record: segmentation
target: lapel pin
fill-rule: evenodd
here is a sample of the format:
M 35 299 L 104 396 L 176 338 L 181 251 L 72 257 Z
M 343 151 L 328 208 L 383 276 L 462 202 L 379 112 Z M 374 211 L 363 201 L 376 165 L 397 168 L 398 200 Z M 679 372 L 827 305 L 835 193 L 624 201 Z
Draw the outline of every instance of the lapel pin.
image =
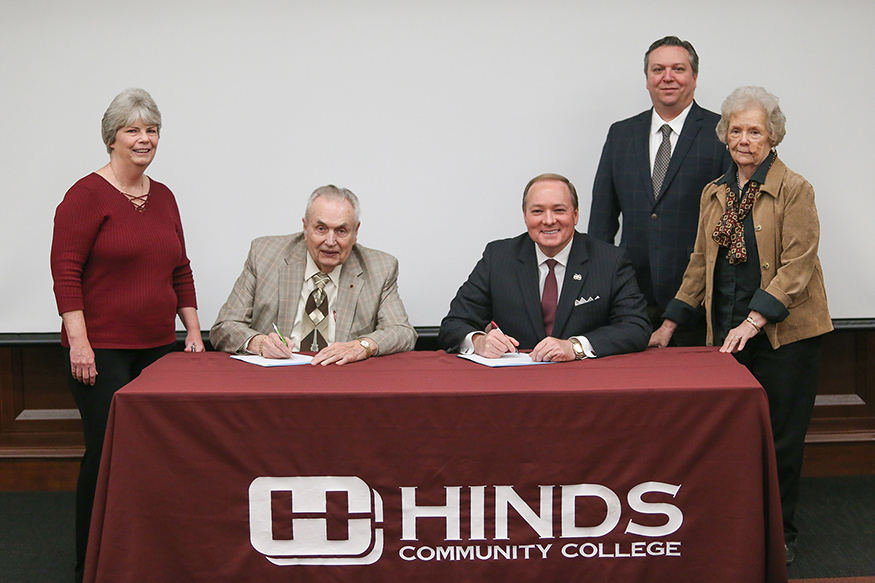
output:
M 577 273 L 576 272 L 573 276 L 573 279 L 578 281 L 582 279 L 582 278 L 581 274 Z

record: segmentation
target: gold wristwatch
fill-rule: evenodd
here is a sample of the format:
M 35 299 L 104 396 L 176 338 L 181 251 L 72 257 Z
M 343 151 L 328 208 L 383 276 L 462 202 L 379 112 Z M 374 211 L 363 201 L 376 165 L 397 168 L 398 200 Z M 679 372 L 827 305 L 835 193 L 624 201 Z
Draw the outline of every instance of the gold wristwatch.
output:
M 568 339 L 571 343 L 575 356 L 575 360 L 580 360 L 586 358 L 583 346 L 579 339 L 573 337 Z
M 357 341 L 364 348 L 366 352 L 366 359 L 373 356 L 374 349 L 371 341 L 366 338 L 358 338 Z

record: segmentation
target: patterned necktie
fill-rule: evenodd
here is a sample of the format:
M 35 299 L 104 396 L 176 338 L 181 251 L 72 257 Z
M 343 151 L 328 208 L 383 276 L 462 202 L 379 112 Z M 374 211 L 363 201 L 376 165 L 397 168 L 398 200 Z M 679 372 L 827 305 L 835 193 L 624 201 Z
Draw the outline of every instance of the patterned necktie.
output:
M 313 352 L 317 352 L 328 345 L 324 334 L 327 334 L 328 322 L 328 306 L 327 295 L 324 289 L 330 278 L 327 274 L 319 272 L 312 277 L 315 287 L 308 297 L 305 306 L 305 311 L 308 317 L 305 321 L 309 330 L 302 340 L 302 347 Z
M 660 130 L 663 134 L 663 138 L 656 155 L 652 177 L 654 199 L 658 198 L 663 181 L 665 177 L 671 156 L 671 145 L 670 138 L 672 130 L 668 124 L 663 124 Z
M 554 268 L 558 262 L 551 258 L 546 261 L 549 270 L 546 276 L 544 286 L 542 297 L 542 314 L 547 336 L 552 336 L 558 300 L 558 291 L 556 278 Z

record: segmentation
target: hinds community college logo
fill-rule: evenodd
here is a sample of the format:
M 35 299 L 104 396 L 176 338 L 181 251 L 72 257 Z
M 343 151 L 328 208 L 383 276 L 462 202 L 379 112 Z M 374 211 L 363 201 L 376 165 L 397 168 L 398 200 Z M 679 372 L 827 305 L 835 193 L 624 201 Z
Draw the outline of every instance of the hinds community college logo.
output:
M 470 528 L 466 534 L 460 529 L 463 518 L 463 486 L 443 486 L 447 504 L 423 505 L 417 504 L 417 486 L 400 487 L 401 541 L 410 541 L 398 551 L 401 561 L 498 560 L 634 559 L 647 556 L 668 558 L 681 556 L 681 541 L 667 539 L 680 529 L 684 521 L 682 509 L 671 502 L 682 486 L 647 480 L 629 489 L 626 496 L 627 513 L 619 494 L 600 484 L 539 485 L 539 501 L 524 499 L 512 485 L 467 486 Z M 356 476 L 311 476 L 307 477 L 257 477 L 249 486 L 250 538 L 252 546 L 276 565 L 372 565 L 379 560 L 384 550 L 383 500 L 377 492 Z M 420 544 L 416 526 L 419 520 L 443 522 L 446 536 Z M 524 522 L 537 535 L 540 542 L 515 543 L 508 526 L 512 520 Z M 594 500 L 597 510 L 578 515 L 578 500 Z M 487 504 L 494 504 L 494 537 L 487 532 Z M 486 502 L 488 487 L 493 502 Z
M 379 494 L 358 477 L 259 477 L 252 482 L 249 489 L 250 523 L 250 539 L 253 547 L 276 565 L 367 565 L 375 563 L 383 553 L 383 529 L 377 525 L 383 523 L 383 505 Z M 277 532 L 274 521 L 277 515 L 286 519 L 283 526 L 292 526 L 285 532 Z M 345 508 L 344 516 L 338 516 L 339 512 L 332 503 Z

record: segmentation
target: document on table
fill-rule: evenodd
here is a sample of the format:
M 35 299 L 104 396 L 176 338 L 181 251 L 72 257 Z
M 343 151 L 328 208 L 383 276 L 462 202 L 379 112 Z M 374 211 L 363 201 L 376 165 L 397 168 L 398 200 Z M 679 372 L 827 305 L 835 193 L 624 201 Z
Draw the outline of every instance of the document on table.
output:
M 547 364 L 551 364 L 551 362 L 541 362 L 533 361 L 529 353 L 506 353 L 498 358 L 487 358 L 474 354 L 458 354 L 458 356 L 476 363 L 490 367 L 498 367 L 521 366 Z
M 287 359 L 270 359 L 257 355 L 232 355 L 230 358 L 264 367 L 273 367 L 290 366 L 308 364 L 312 361 L 312 357 L 303 354 L 293 353 L 291 358 Z

